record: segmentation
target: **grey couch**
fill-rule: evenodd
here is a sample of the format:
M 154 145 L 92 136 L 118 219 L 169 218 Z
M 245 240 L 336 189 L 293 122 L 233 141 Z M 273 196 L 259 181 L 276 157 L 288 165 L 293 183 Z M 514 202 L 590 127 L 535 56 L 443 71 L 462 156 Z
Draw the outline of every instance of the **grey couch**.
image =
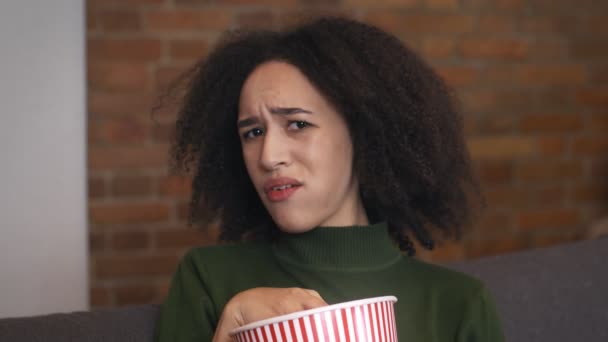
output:
M 583 241 L 557 247 L 522 252 L 449 265 L 449 267 L 471 274 L 483 280 L 494 294 L 508 341 L 608 341 L 608 238 Z M 21 318 L 0 319 L 0 341 L 142 341 L 152 341 L 159 308 L 156 304 L 123 308 Z

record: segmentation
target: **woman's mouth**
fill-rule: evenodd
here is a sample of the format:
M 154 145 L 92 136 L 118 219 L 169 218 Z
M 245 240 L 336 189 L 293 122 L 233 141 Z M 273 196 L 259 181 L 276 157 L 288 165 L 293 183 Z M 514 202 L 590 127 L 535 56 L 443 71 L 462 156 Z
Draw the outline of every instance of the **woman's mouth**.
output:
M 268 193 L 267 191 L 267 195 L 270 201 L 274 202 L 278 202 L 287 200 L 292 194 L 300 188 L 300 186 L 298 185 L 294 185 L 288 184 L 290 185 L 286 185 L 275 187 L 273 187 Z
M 286 200 L 301 187 L 301 183 L 300 183 L 294 179 L 284 177 L 272 179 L 265 183 L 264 190 L 268 198 L 272 202 L 278 202 Z

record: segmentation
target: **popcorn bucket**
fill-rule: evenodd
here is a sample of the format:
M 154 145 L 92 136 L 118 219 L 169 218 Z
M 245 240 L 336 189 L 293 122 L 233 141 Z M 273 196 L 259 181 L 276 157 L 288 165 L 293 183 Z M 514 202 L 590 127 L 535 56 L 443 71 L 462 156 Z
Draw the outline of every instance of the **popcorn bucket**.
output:
M 393 296 L 384 296 L 345 302 L 275 317 L 251 323 L 234 330 L 230 334 L 236 342 L 305 342 L 309 341 L 330 342 L 398 342 L 395 317 L 393 304 L 398 300 Z

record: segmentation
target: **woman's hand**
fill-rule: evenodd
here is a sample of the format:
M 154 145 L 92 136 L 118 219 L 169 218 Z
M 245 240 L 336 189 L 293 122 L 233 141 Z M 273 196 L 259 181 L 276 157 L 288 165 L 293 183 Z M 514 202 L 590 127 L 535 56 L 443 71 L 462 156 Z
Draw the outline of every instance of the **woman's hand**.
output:
M 254 288 L 237 294 L 226 304 L 215 332 L 213 342 L 226 342 L 233 341 L 229 334 L 232 330 L 249 323 L 277 316 L 319 307 L 327 305 L 327 304 L 316 291 L 299 288 Z

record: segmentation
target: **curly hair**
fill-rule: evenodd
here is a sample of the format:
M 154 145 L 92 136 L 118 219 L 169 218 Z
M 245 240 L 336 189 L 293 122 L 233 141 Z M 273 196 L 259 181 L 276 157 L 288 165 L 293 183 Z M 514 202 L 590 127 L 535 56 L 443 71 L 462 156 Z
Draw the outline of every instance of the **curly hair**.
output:
M 247 239 L 273 240 L 279 230 L 261 202 L 246 171 L 236 124 L 241 89 L 249 74 L 260 64 L 270 61 L 283 61 L 297 67 L 345 118 L 353 143 L 353 172 L 360 183 L 360 194 L 370 222 L 387 221 L 389 232 L 401 250 L 414 255 L 414 241 L 431 250 L 439 232 L 442 238 L 458 238 L 474 216 L 473 200 L 481 197 L 464 138 L 462 117 L 452 96 L 441 78 L 411 50 L 395 37 L 373 26 L 345 18 L 324 17 L 281 31 L 234 31 L 226 33 L 212 52 L 174 83 L 169 93 L 180 85 L 185 85 L 176 123 L 176 139 L 170 152 L 173 168 L 193 172 L 190 223 L 219 223 L 221 241 L 236 241 Z

